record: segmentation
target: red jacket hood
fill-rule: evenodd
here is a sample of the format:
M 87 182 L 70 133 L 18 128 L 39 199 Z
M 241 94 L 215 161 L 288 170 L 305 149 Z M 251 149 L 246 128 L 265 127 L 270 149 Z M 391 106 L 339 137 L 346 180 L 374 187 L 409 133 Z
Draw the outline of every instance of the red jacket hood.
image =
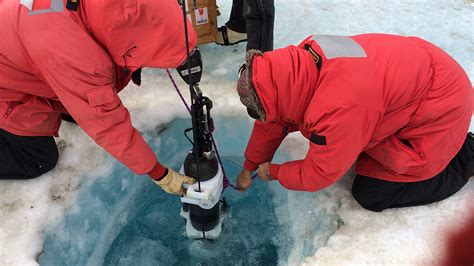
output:
M 81 1 L 81 18 L 97 40 L 108 53 L 116 64 L 122 67 L 126 66 L 133 71 L 141 67 L 174 68 L 180 65 L 185 59 L 185 37 L 183 20 L 176 24 L 176 19 L 169 18 L 182 17 L 181 9 L 176 8 L 177 1 L 161 0 L 140 0 L 126 1 L 102 0 L 100 1 Z M 196 34 L 188 19 L 189 45 L 191 50 L 196 44 Z
M 294 124 L 299 124 L 303 122 L 304 115 L 315 91 L 319 75 L 315 62 L 311 55 L 305 50 L 290 45 L 289 47 L 265 53 L 264 55 L 255 57 L 253 63 L 252 80 L 260 100 L 266 113 L 266 122 L 280 122 Z

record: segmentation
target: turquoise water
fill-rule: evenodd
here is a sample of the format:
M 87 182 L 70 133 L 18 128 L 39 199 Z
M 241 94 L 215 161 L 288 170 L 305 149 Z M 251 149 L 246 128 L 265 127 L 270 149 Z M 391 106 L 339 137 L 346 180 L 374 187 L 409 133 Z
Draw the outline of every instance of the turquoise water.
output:
M 179 198 L 165 193 L 144 176 L 136 176 L 118 163 L 114 163 L 111 173 L 106 176 L 100 177 L 92 184 L 82 190 L 75 205 L 58 225 L 49 229 L 44 245 L 44 252 L 39 258 L 40 263 L 46 265 L 184 265 L 261 264 L 275 264 L 288 256 L 294 241 L 288 234 L 288 225 L 279 225 L 274 210 L 272 195 L 275 191 L 270 189 L 267 183 L 257 180 L 249 190 L 243 193 L 228 188 L 224 195 L 231 207 L 223 225 L 223 232 L 217 240 L 211 241 L 190 240 L 185 234 L 185 220 L 179 216 L 181 205 Z M 233 183 L 241 168 L 243 161 L 242 155 L 252 126 L 247 119 L 237 118 L 217 118 L 218 131 L 215 136 L 220 148 L 227 173 Z M 148 135 L 148 139 L 159 155 L 160 161 L 176 169 L 179 168 L 191 146 L 183 135 L 183 130 L 191 125 L 189 120 L 177 119 L 161 130 L 158 138 Z M 280 193 L 286 193 L 282 188 Z M 283 159 L 284 154 L 278 156 Z

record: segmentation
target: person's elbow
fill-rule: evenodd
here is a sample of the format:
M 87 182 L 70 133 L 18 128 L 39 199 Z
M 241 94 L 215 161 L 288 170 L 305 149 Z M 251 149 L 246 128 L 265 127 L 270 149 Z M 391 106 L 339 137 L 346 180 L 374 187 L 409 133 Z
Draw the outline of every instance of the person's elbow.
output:
M 326 188 L 336 182 L 339 177 L 337 173 L 331 173 L 320 168 L 316 167 L 316 169 L 312 167 L 308 169 L 302 169 L 301 174 L 301 180 L 305 191 L 311 192 L 315 192 Z

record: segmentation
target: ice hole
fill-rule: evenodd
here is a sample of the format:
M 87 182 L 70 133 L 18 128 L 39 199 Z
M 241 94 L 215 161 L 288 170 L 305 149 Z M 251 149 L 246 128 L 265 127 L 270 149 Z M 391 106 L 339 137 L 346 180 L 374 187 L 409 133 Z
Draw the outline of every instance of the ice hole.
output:
M 178 197 L 168 195 L 158 188 L 146 176 L 136 176 L 117 162 L 110 175 L 97 178 L 92 184 L 83 188 L 78 197 L 77 202 L 61 222 L 48 230 L 43 252 L 38 259 L 40 263 L 46 265 L 117 265 L 194 264 L 270 264 L 285 263 L 293 249 L 298 249 L 302 257 L 311 255 L 334 232 L 335 216 L 328 215 L 323 211 L 314 211 L 319 215 L 308 218 L 308 211 L 317 209 L 311 208 L 303 211 L 293 218 L 288 202 L 288 192 L 277 183 L 270 184 L 256 179 L 251 189 L 243 193 L 228 188 L 224 194 L 230 206 L 230 212 L 225 219 L 222 233 L 218 239 L 211 242 L 188 239 L 185 233 L 185 221 L 180 215 L 181 202 Z M 247 118 L 235 117 L 216 117 L 217 130 L 215 135 L 227 174 L 233 183 L 241 168 L 243 161 L 243 153 L 253 124 Z M 184 129 L 190 126 L 190 121 L 186 119 L 176 119 L 159 130 L 159 134 L 148 134 L 146 137 L 159 156 L 161 162 L 178 170 L 191 146 L 183 134 Z M 304 230 L 305 236 L 296 234 L 302 223 L 315 223 Z M 283 151 L 276 154 L 276 160 L 285 160 L 290 156 Z M 305 196 L 300 200 L 303 205 L 308 198 Z

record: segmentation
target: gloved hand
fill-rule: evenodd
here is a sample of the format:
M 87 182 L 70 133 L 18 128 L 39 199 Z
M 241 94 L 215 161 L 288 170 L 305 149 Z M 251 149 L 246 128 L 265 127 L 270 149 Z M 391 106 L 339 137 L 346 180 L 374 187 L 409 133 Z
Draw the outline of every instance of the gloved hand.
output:
M 252 172 L 247 170 L 243 169 L 237 178 L 236 185 L 237 183 L 237 187 L 241 190 L 239 191 L 243 191 L 249 188 L 251 185 L 253 181 L 252 176 L 251 177 Z
M 169 168 L 168 169 L 168 173 L 162 179 L 158 180 L 154 180 L 154 182 L 158 185 L 166 192 L 170 194 L 180 195 L 182 196 L 186 194 L 186 190 L 183 187 L 183 183 L 190 184 L 190 185 L 196 183 L 196 180 L 190 177 L 180 174 Z

